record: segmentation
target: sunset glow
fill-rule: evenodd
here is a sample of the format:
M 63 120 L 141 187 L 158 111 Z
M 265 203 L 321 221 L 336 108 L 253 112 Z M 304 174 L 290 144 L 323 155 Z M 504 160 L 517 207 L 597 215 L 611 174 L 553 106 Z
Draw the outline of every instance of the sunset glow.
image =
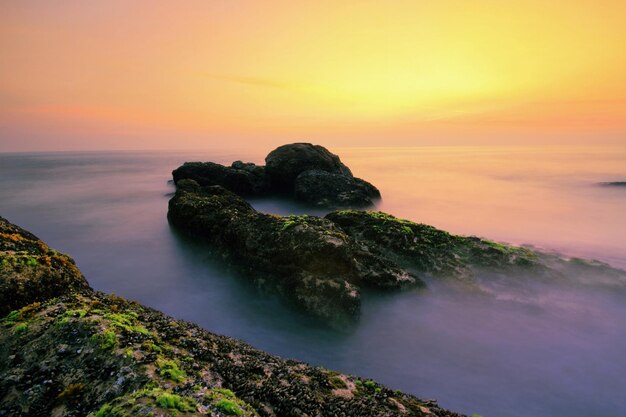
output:
M 228 139 L 242 140 L 244 144 L 271 144 L 300 139 L 340 145 L 393 145 L 499 143 L 626 143 L 626 2 L 610 0 L 555 2 L 527 1 L 350 2 L 312 1 L 201 1 L 184 3 L 127 1 L 89 2 L 3 2 L 0 6 L 0 150 L 139 148 L 199 148 Z

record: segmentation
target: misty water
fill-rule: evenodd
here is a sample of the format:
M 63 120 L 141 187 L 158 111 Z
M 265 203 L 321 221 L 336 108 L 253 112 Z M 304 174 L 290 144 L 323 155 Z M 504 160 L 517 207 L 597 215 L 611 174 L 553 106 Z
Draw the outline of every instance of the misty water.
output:
M 234 275 L 212 257 L 207 248 L 179 236 L 166 222 L 167 203 L 174 186 L 168 182 L 171 170 L 187 160 L 208 160 L 225 163 L 240 159 L 261 163 L 266 152 L 235 151 L 155 153 L 151 152 L 0 154 L 0 215 L 38 235 L 52 247 L 72 255 L 94 288 L 132 298 L 181 319 L 192 321 L 213 332 L 236 337 L 266 351 L 374 379 L 423 398 L 435 398 L 444 407 L 470 414 L 475 413 L 488 417 L 625 416 L 626 405 L 626 291 L 598 286 L 543 283 L 512 278 L 494 284 L 485 276 L 481 281 L 486 292 L 472 292 L 431 281 L 427 289 L 382 295 L 364 294 L 362 318 L 352 329 L 332 330 L 284 306 L 280 301 L 258 293 L 245 278 Z M 428 148 L 401 148 L 333 149 L 355 173 L 380 187 L 383 197 L 379 210 L 461 234 L 470 234 L 517 244 L 527 244 L 572 256 L 597 259 L 626 269 L 626 188 L 603 186 L 597 183 L 626 180 L 626 148 L 540 148 L 432 147 Z M 259 210 L 283 214 L 308 211 L 273 199 L 252 202 Z

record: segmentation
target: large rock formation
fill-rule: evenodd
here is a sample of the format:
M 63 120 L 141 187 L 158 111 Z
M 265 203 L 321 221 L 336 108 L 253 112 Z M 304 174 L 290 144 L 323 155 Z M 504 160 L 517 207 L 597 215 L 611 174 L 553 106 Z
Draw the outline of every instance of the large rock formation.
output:
M 172 172 L 175 184 L 184 179 L 191 179 L 202 185 L 218 185 L 242 196 L 264 196 L 280 194 L 291 196 L 298 201 L 313 206 L 327 208 L 365 207 L 373 205 L 380 197 L 380 192 L 371 184 L 361 179 L 353 177 L 350 169 L 341 162 L 338 156 L 333 154 L 323 147 L 306 143 L 297 143 L 282 146 L 269 153 L 266 159 L 266 166 L 258 166 L 252 163 L 235 162 L 229 167 L 210 162 L 187 162 Z
M 358 316 L 360 304 L 359 287 L 364 286 L 379 288 L 397 288 L 419 284 L 419 280 L 407 271 L 384 258 L 363 250 L 348 236 L 331 221 L 313 216 L 292 216 L 282 217 L 260 213 L 255 210 L 239 196 L 219 186 L 202 187 L 192 180 L 179 181 L 177 190 L 169 205 L 168 217 L 172 224 L 191 234 L 205 239 L 231 263 L 258 285 L 282 295 L 314 315 L 334 322 Z
M 13 310 L 0 320 L 0 416 L 68 416 L 211 416 L 284 417 L 297 416 L 423 416 L 456 417 L 460 415 L 440 408 L 435 401 L 423 401 L 398 391 L 393 391 L 375 382 L 267 354 L 239 341 L 210 333 L 192 324 L 174 319 L 154 310 L 116 296 L 93 292 L 70 259 L 51 250 L 33 235 L 1 219 L 2 233 L 0 237 L 1 282 L 19 290 L 13 283 L 18 275 L 20 285 L 29 288 L 28 296 L 15 298 L 7 291 L 0 293 L 0 306 L 12 305 Z M 231 210 L 233 215 L 248 215 L 244 204 Z M 37 259 L 37 263 L 14 261 L 28 255 Z M 64 263 L 55 258 L 48 263 L 45 256 L 68 260 Z
M 198 237 L 210 244 L 207 250 L 216 251 L 230 264 L 260 287 L 271 290 L 302 309 L 335 325 L 357 318 L 360 310 L 360 289 L 366 287 L 382 290 L 400 289 L 423 285 L 426 279 L 443 278 L 478 287 L 475 275 L 495 277 L 513 274 L 517 277 L 557 280 L 592 270 L 595 284 L 604 276 L 608 285 L 625 285 L 626 273 L 603 264 L 574 261 L 524 248 L 506 245 L 475 237 L 456 236 L 430 226 L 396 218 L 385 213 L 348 210 L 331 212 L 324 218 L 312 216 L 277 216 L 259 213 L 240 197 L 219 186 L 201 186 L 192 180 L 178 181 L 178 189 L 169 203 L 168 218 L 173 225 L 187 234 Z

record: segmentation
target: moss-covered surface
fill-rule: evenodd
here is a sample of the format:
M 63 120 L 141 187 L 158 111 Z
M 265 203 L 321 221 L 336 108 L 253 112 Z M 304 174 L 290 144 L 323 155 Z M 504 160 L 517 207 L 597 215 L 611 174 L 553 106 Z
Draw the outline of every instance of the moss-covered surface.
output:
M 514 269 L 525 269 L 541 267 L 536 253 L 530 249 L 502 244 L 478 238 L 455 235 L 431 226 L 397 218 L 386 213 L 349 210 L 331 212 L 325 217 L 341 227 L 348 235 L 367 246 L 368 250 L 385 255 L 415 270 L 440 276 L 469 277 L 476 268 L 489 268 L 502 271 Z
M 88 288 L 51 297 L 47 288 L 42 288 L 37 301 L 8 311 L 0 320 L 0 416 L 154 416 L 336 416 L 459 416 L 438 407 L 435 402 L 426 402 L 367 380 L 363 382 L 358 378 L 270 355 L 239 341 L 210 333 L 192 324 L 174 319 L 152 309 L 116 296 L 95 292 Z
M 75 291 L 86 290 L 89 286 L 72 259 L 51 249 L 34 235 L 12 224 L 0 216 L 0 277 L 0 299 L 4 300 L 0 305 L 0 315 L 5 315 L 10 311 L 22 306 L 42 299 Z
M 212 250 L 220 253 L 225 261 L 251 279 L 260 287 L 278 294 L 309 313 L 331 322 L 348 321 L 358 317 L 360 309 L 359 287 L 368 286 L 377 288 L 394 289 L 419 284 L 418 280 L 402 268 L 382 257 L 364 251 L 342 230 L 329 220 L 314 216 L 273 216 L 257 212 L 240 197 L 220 187 L 202 187 L 190 180 L 182 180 L 177 183 L 176 195 L 170 200 L 168 215 L 170 222 L 185 233 L 202 239 L 212 246 Z

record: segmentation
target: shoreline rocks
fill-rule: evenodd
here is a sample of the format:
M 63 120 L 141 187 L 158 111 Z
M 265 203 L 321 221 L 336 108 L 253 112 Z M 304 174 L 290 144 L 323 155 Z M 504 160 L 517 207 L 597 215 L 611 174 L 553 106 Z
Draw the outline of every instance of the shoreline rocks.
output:
M 342 163 L 338 157 L 321 146 L 307 143 L 295 143 L 279 147 L 267 155 L 265 166 L 236 161 L 229 167 L 211 162 L 187 162 L 172 172 L 175 184 L 184 179 L 191 179 L 203 186 L 219 185 L 239 195 L 250 197 L 258 197 L 278 195 L 287 195 L 304 204 L 322 208 L 335 208 L 366 207 L 374 205 L 381 197 L 378 189 L 366 181 L 353 176 L 349 168 Z
M 117 296 L 104 294 L 91 289 L 72 262 L 43 262 L 37 265 L 3 261 L 15 257 L 17 252 L 26 252 L 33 256 L 66 256 L 54 252 L 34 236 L 1 218 L 0 259 L 2 266 L 0 278 L 3 283 L 19 275 L 21 283 L 31 288 L 30 299 L 12 300 L 12 293 L 0 292 L 0 305 L 12 304 L 14 309 L 0 319 L 0 415 L 20 417 L 57 416 L 123 417 L 130 416 L 196 416 L 283 417 L 310 416 L 331 417 L 344 415 L 369 417 L 402 415 L 410 416 L 463 417 L 459 414 L 441 408 L 432 400 L 425 401 L 399 391 L 393 391 L 373 381 L 270 355 L 232 338 L 213 334 L 193 324 L 171 318 L 160 312 Z M 58 284 L 68 282 L 64 277 L 74 277 L 62 292 Z
M 386 213 L 351 210 L 334 211 L 322 218 L 314 216 L 277 216 L 257 212 L 241 197 L 219 186 L 201 186 L 193 180 L 180 180 L 175 194 L 169 203 L 168 218 L 171 224 L 184 233 L 207 243 L 207 250 L 219 254 L 225 262 L 258 287 L 279 295 L 287 302 L 332 326 L 341 327 L 358 319 L 360 312 L 361 290 L 367 287 L 378 291 L 391 291 L 425 286 L 427 281 L 435 279 L 461 283 L 479 290 L 478 276 L 492 280 L 513 276 L 517 279 L 531 279 L 549 282 L 576 282 L 585 285 L 626 286 L 626 272 L 598 263 L 569 260 L 559 256 L 470 236 L 454 235 L 434 227 L 397 218 Z

